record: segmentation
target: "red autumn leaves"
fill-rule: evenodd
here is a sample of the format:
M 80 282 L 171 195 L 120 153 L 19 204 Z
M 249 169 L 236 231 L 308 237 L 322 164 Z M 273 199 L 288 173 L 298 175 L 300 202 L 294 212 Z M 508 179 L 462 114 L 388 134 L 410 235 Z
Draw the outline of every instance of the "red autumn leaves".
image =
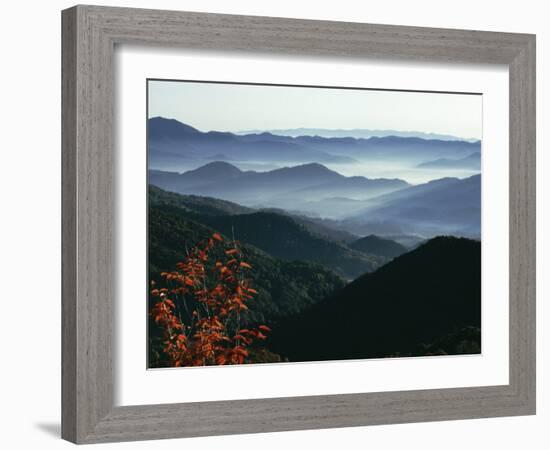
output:
M 155 323 L 160 327 L 162 335 L 161 348 L 169 367 L 214 365 L 239 364 L 250 362 L 250 348 L 259 341 L 265 340 L 270 330 L 268 326 L 247 327 L 243 318 L 250 302 L 258 292 L 251 287 L 248 273 L 253 266 L 242 260 L 243 255 L 236 241 L 226 243 L 220 234 L 214 233 L 210 238 L 202 242 L 190 251 L 184 261 L 177 264 L 174 271 L 160 273 L 166 287 L 157 288 L 153 281 L 151 295 L 157 300 L 150 312 Z

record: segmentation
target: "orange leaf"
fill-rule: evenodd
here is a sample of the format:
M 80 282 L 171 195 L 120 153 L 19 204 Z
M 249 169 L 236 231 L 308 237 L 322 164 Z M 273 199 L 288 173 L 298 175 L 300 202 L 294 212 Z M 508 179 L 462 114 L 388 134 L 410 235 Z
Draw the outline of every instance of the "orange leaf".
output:
M 241 262 L 240 265 L 241 267 L 248 268 L 252 268 L 252 266 L 245 262 Z
M 243 348 L 238 346 L 234 348 L 234 352 L 243 356 L 248 356 L 248 352 Z
M 166 299 L 163 301 L 171 307 L 174 308 L 175 306 L 175 305 L 170 299 Z
M 222 236 L 218 233 L 214 233 L 212 236 L 213 239 L 214 237 L 214 239 L 219 241 L 223 241 L 223 240 Z

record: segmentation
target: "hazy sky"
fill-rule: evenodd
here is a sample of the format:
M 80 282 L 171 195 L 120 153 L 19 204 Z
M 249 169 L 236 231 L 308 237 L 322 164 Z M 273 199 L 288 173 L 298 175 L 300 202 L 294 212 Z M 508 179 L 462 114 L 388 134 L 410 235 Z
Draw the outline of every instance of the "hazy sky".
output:
M 176 119 L 203 131 L 229 131 L 301 128 L 350 129 L 355 128 L 412 131 L 454 135 L 459 137 L 481 139 L 482 123 L 482 96 L 477 95 L 337 89 L 250 85 L 163 81 L 148 81 L 149 118 L 159 116 Z

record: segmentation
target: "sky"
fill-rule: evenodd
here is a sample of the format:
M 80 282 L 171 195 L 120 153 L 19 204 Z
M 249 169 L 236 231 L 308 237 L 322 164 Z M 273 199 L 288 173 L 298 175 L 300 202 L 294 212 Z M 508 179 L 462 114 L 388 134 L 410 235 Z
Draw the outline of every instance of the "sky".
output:
M 228 131 L 290 129 L 295 128 L 354 129 L 412 131 L 452 135 L 467 139 L 481 139 L 482 129 L 482 95 L 369 90 L 361 89 L 336 89 L 309 87 L 294 87 L 271 85 L 252 85 L 148 80 L 148 116 L 171 118 L 192 126 L 202 131 Z

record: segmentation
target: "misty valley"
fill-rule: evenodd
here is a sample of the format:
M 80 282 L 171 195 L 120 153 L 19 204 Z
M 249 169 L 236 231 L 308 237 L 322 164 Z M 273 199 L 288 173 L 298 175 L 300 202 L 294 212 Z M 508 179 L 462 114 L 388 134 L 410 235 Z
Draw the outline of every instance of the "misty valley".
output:
M 164 367 L 469 354 L 481 353 L 481 141 L 442 135 L 384 130 L 297 129 L 238 132 L 202 131 L 173 119 L 155 117 L 148 119 L 148 268 L 150 284 L 148 367 Z

